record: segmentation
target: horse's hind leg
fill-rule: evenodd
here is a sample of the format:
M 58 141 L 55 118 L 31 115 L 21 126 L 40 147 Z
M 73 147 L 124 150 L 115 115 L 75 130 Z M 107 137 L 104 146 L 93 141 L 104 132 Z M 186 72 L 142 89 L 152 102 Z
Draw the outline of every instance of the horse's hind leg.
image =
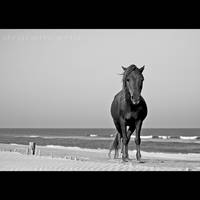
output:
M 120 143 L 119 145 L 120 141 L 120 135 L 118 132 L 115 136 L 115 137 L 112 143 L 111 144 L 108 155 L 109 158 L 111 158 L 111 154 L 112 150 L 115 150 L 114 159 L 115 159 L 119 157 L 119 153 Z
M 117 159 L 119 157 L 119 153 L 118 149 L 115 149 L 114 159 Z
M 111 153 L 112 149 L 109 149 L 108 157 L 111 158 Z
M 116 138 L 117 142 L 116 140 L 117 144 L 115 150 L 114 159 L 117 159 L 119 156 L 119 150 L 121 146 L 121 137 L 119 133 L 117 133 Z
M 115 121 L 114 122 L 115 126 L 118 132 L 117 133 L 110 147 L 108 155 L 110 159 L 111 155 L 111 152 L 114 148 L 115 152 L 114 158 L 118 158 L 119 154 L 118 151 L 120 147 L 121 135 L 121 128 L 119 124 Z

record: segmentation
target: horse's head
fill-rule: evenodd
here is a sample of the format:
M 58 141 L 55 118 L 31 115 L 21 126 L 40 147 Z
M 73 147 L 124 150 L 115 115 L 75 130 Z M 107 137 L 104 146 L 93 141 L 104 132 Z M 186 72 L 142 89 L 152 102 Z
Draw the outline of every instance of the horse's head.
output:
M 138 68 L 134 65 L 130 65 L 128 68 L 122 67 L 124 71 L 123 76 L 123 88 L 127 90 L 128 90 L 129 94 L 130 94 L 131 102 L 135 105 L 139 103 L 141 98 L 141 93 L 143 85 L 143 82 L 144 78 L 142 73 L 144 69 L 144 66 L 140 68 Z

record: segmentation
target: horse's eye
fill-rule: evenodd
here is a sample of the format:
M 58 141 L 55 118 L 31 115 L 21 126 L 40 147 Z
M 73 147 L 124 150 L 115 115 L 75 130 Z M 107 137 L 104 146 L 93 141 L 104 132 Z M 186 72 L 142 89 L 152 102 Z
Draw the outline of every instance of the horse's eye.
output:
M 127 82 L 129 82 L 129 79 L 127 79 Z

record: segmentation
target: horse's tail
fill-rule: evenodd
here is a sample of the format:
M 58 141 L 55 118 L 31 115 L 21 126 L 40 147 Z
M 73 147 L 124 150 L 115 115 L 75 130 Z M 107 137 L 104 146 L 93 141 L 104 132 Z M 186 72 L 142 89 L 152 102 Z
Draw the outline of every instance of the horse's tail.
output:
M 118 132 L 115 136 L 115 137 L 110 146 L 109 150 L 109 154 L 108 154 L 110 158 L 110 155 L 113 149 L 114 151 L 115 149 L 115 156 L 116 158 L 116 153 L 118 153 L 118 151 L 121 147 L 121 137 L 119 133 Z

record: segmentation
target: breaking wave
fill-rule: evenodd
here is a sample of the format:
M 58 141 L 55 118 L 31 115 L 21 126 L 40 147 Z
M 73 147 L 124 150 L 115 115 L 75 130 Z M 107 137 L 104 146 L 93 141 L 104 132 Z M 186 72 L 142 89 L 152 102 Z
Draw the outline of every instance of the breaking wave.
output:
M 105 138 L 103 139 L 107 138 L 109 139 L 110 138 L 115 137 L 115 134 L 110 134 L 109 136 L 105 137 L 104 137 L 100 135 L 94 134 L 90 134 L 87 136 L 55 136 L 48 136 L 36 135 L 32 135 L 14 136 L 15 137 L 20 137 L 35 138 L 52 139 L 81 139 L 94 138 L 98 139 Z M 141 139 L 160 139 L 167 140 L 171 139 L 188 140 L 200 140 L 200 136 L 181 136 L 173 135 L 175 136 L 159 135 L 141 135 Z M 131 138 L 134 139 L 135 137 L 135 135 L 131 135 Z

